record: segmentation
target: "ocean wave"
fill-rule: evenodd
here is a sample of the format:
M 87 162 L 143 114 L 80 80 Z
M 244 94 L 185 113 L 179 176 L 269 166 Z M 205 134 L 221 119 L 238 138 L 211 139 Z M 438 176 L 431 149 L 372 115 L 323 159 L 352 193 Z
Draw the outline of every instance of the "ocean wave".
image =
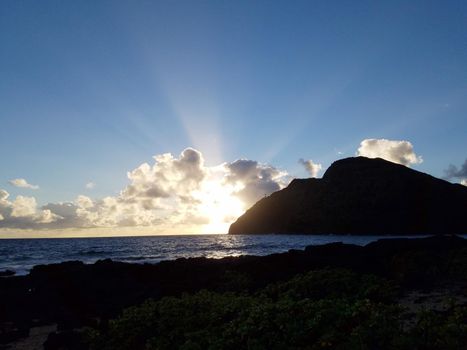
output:
M 113 253 L 112 251 L 106 250 L 83 250 L 78 252 L 77 251 L 76 255 L 81 256 L 93 256 L 108 255 Z
M 257 235 L 237 237 L 233 236 L 166 236 L 87 239 L 27 240 L 19 240 L 0 242 L 0 267 L 13 269 L 20 273 L 24 273 L 33 265 L 55 263 L 68 260 L 80 260 L 90 264 L 100 259 L 110 258 L 116 261 L 122 261 L 132 263 L 156 263 L 162 260 L 171 260 L 182 257 L 188 258 L 202 256 L 216 258 L 241 255 L 262 255 L 294 249 L 303 249 L 308 245 L 316 245 L 340 241 L 361 245 L 376 240 L 378 236 L 367 237 L 353 236 L 332 236 L 326 235 L 318 236 L 276 235 Z
M 19 262 L 20 261 L 27 261 L 34 260 L 34 257 L 26 255 L 15 255 L 17 256 L 13 256 L 10 260 L 11 261 Z
M 160 260 L 164 258 L 163 256 L 126 256 L 124 257 L 116 257 L 115 260 L 118 261 L 134 261 L 151 260 Z

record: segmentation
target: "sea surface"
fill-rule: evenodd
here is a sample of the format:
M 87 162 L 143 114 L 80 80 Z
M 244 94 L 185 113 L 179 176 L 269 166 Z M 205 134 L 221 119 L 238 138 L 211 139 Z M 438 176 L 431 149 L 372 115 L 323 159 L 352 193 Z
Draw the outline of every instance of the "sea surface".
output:
M 197 257 L 220 258 L 229 256 L 252 255 L 264 255 L 296 249 L 302 249 L 309 245 L 320 245 L 333 242 L 342 242 L 363 245 L 384 237 L 380 236 L 300 235 L 174 235 L 170 236 L 89 238 L 31 239 L 0 239 L 0 272 L 7 269 L 15 271 L 17 275 L 27 274 L 34 265 L 56 263 L 72 260 L 78 260 L 88 263 L 93 263 L 100 259 L 109 258 L 116 261 L 135 263 L 156 263 L 162 260 L 171 260 L 182 257 Z

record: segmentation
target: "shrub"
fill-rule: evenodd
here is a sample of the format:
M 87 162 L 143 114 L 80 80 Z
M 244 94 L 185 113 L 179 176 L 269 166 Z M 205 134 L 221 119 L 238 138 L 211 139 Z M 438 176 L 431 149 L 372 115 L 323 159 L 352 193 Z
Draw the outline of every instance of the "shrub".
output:
M 361 276 L 345 270 L 321 270 L 299 275 L 289 281 L 271 285 L 253 295 L 202 291 L 192 295 L 186 294 L 180 297 L 167 297 L 157 301 L 148 301 L 140 306 L 129 308 L 118 318 L 110 322 L 108 332 L 93 335 L 93 349 L 113 349 L 117 350 L 144 349 L 158 350 L 173 349 L 315 349 L 342 347 L 347 348 L 352 347 L 361 348 L 361 343 L 381 345 L 378 341 L 395 338 L 398 332 L 400 312 L 398 308 L 378 302 L 376 299 L 386 299 L 394 289 L 388 282 L 371 276 Z
M 274 284 L 267 286 L 262 292 L 269 297 L 274 298 L 282 298 L 287 297 L 296 300 L 307 298 L 313 299 L 334 298 L 348 298 L 353 300 L 362 299 L 370 299 L 376 301 L 388 302 L 394 300 L 398 293 L 398 287 L 393 283 L 387 280 L 371 275 L 364 275 L 343 269 L 324 269 L 309 272 L 305 274 L 300 274 L 288 281 Z

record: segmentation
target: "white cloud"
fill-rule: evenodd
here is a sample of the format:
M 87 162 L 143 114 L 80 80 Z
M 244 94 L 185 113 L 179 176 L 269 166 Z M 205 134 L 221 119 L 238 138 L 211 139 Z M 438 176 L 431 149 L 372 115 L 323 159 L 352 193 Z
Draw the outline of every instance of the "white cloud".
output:
M 299 163 L 303 165 L 306 170 L 310 175 L 312 177 L 317 177 L 318 173 L 322 170 L 322 165 L 318 163 L 315 163 L 311 160 L 309 160 L 299 159 Z
M 133 226 L 153 226 L 178 228 L 184 232 L 191 226 L 208 225 L 215 221 L 222 223 L 229 223 L 260 198 L 282 188 L 287 184 L 286 173 L 269 166 L 248 160 L 240 160 L 211 167 L 206 167 L 201 152 L 188 147 L 177 158 L 168 153 L 154 156 L 154 164 L 144 163 L 127 174 L 130 183 L 116 196 L 93 200 L 86 196 L 80 196 L 72 203 L 49 204 L 41 208 L 50 210 L 64 218 L 53 224 L 65 227 L 110 227 Z
M 423 161 L 422 157 L 416 155 L 414 151 L 413 146 L 409 141 L 404 141 L 381 139 L 366 139 L 361 142 L 356 154 L 362 156 L 372 158 L 382 158 L 392 162 L 401 164 L 407 166 L 414 164 L 418 164 Z
M 76 200 L 76 204 L 81 208 L 86 209 L 90 208 L 94 206 L 93 201 L 88 197 L 83 195 L 79 195 Z
M 97 185 L 93 182 L 88 182 L 87 184 L 86 182 L 85 188 L 89 190 L 94 189 L 96 186 Z
M 207 175 L 207 169 L 204 165 L 204 160 L 202 154 L 198 151 L 191 148 L 187 148 L 181 153 L 179 158 L 175 158 L 169 153 L 154 156 L 155 162 L 152 167 L 146 162 L 127 174 L 131 184 L 124 189 L 121 194 L 122 199 L 126 201 L 133 199 L 151 198 L 155 199 L 168 198 L 174 195 L 188 195 L 193 191 L 199 188 L 201 183 Z
M 22 188 L 33 189 L 39 189 L 39 186 L 30 184 L 24 179 L 22 178 L 16 178 L 18 179 L 13 179 L 9 181 L 10 184 L 16 187 Z
M 461 184 L 465 186 L 467 186 L 467 179 L 463 179 L 460 181 L 460 185 Z
M 41 210 L 39 211 L 38 211 L 34 219 L 36 223 L 44 224 L 48 224 L 58 221 L 56 220 L 61 218 L 57 215 L 58 214 L 53 213 L 49 210 Z
M 50 224 L 60 219 L 60 216 L 47 209 L 38 209 L 36 199 L 33 197 L 18 196 L 12 201 L 9 200 L 9 194 L 7 191 L 0 189 L 0 227 L 15 228 L 35 228 L 46 227 L 45 224 Z
M 34 197 L 31 197 L 17 196 L 15 200 L 12 203 L 12 209 L 11 216 L 14 217 L 24 217 L 33 216 L 36 212 L 37 203 Z
M 152 164 L 144 163 L 126 174 L 130 183 L 117 195 L 94 200 L 81 194 L 73 202 L 63 203 L 49 203 L 38 210 L 35 198 L 18 196 L 13 202 L 8 202 L 8 193 L 0 190 L 0 203 L 6 202 L 8 210 L 0 211 L 7 220 L 0 221 L 0 227 L 53 228 L 57 229 L 90 228 L 152 227 L 159 232 L 182 233 L 206 231 L 213 232 L 227 231 L 228 225 L 259 199 L 286 186 L 291 180 L 287 173 L 271 166 L 254 161 L 242 159 L 209 167 L 205 165 L 203 155 L 195 149 L 187 148 L 177 158 L 168 153 L 154 156 Z
M 2 203 L 2 201 L 6 201 L 8 199 L 9 195 L 9 194 L 6 190 L 0 189 L 0 203 Z

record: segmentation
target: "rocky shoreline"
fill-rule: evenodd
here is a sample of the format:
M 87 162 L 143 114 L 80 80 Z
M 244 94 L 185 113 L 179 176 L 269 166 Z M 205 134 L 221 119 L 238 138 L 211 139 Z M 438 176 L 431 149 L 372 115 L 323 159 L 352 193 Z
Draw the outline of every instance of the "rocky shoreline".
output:
M 412 239 L 382 239 L 364 246 L 336 243 L 319 246 L 310 246 L 303 250 L 294 250 L 262 257 L 246 256 L 218 259 L 194 258 L 140 265 L 101 260 L 88 265 L 78 261 L 65 262 L 58 264 L 35 266 L 27 276 L 0 277 L 0 349 L 11 349 L 14 341 L 28 336 L 33 328 L 46 325 L 57 325 L 57 331 L 50 333 L 45 349 L 72 348 L 63 345 L 75 336 L 74 330 L 84 327 L 92 327 L 105 331 L 108 320 L 117 317 L 126 308 L 143 303 L 147 299 L 158 300 L 167 296 L 174 296 L 206 290 L 214 292 L 253 293 L 271 284 L 289 280 L 297 275 L 316 270 L 331 268 L 347 269 L 356 273 L 369 274 L 394 281 L 401 286 L 401 300 L 409 304 L 418 298 L 416 293 L 447 290 L 446 295 L 459 295 L 459 304 L 466 301 L 460 297 L 467 295 L 466 281 L 467 271 L 467 240 L 451 235 Z

